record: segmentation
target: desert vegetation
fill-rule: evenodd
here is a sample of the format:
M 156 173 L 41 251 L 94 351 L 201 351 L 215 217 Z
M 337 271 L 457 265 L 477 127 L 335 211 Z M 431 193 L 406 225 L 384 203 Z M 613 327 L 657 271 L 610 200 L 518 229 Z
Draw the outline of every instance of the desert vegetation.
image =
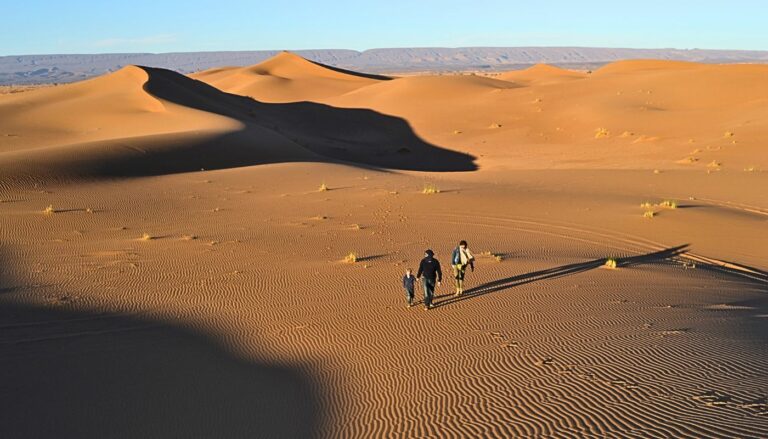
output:
M 428 183 L 426 184 L 425 184 L 422 190 L 422 193 L 427 195 L 438 194 L 441 192 L 438 186 L 432 183 Z

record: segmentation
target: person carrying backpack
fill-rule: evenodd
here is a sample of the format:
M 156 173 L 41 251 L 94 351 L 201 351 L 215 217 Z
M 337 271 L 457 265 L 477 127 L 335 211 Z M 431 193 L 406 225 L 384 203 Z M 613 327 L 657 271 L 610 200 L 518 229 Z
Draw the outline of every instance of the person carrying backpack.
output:
M 451 263 L 452 265 L 454 274 L 456 289 L 454 296 L 460 296 L 464 291 L 463 286 L 467 266 L 469 266 L 472 272 L 474 271 L 474 257 L 469 249 L 466 240 L 461 240 L 458 246 L 453 250 Z

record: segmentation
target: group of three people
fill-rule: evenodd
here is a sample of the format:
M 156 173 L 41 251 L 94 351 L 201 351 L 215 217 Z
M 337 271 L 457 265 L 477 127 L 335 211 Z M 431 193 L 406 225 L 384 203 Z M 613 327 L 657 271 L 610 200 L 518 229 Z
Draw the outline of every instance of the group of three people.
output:
M 407 269 L 406 273 L 403 279 L 403 286 L 405 290 L 409 308 L 414 305 L 414 299 L 415 281 L 421 280 L 424 292 L 424 309 L 428 310 L 434 307 L 433 302 L 435 290 L 436 286 L 440 286 L 442 281 L 442 272 L 440 263 L 434 256 L 434 252 L 430 249 L 425 250 L 425 257 L 421 260 L 417 274 L 414 276 L 411 269 Z M 467 267 L 474 271 L 474 257 L 469 249 L 466 240 L 461 240 L 459 244 L 453 251 L 451 257 L 451 264 L 455 280 L 455 284 L 456 290 L 454 296 L 460 296 L 464 291 L 464 279 Z

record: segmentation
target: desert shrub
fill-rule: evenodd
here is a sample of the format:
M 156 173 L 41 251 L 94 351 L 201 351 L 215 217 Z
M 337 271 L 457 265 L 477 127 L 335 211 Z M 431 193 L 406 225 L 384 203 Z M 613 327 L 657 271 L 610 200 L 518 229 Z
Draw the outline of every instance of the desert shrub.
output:
M 676 209 L 678 206 L 675 200 L 664 200 L 658 205 L 661 207 L 669 208 L 672 209 Z
M 428 183 L 424 185 L 422 192 L 424 194 L 430 195 L 431 194 L 436 194 L 440 193 L 440 189 L 434 184 L 432 183 Z
M 605 128 L 597 128 L 595 131 L 595 137 L 596 139 L 608 137 L 610 136 L 610 131 Z

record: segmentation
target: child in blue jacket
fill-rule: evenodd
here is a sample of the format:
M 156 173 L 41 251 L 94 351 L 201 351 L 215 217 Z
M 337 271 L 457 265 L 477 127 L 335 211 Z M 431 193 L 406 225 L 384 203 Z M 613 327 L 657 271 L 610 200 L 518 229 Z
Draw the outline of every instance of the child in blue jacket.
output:
M 403 283 L 403 287 L 405 290 L 409 308 L 413 306 L 414 293 L 416 277 L 412 273 L 412 269 L 407 269 L 402 281 Z

